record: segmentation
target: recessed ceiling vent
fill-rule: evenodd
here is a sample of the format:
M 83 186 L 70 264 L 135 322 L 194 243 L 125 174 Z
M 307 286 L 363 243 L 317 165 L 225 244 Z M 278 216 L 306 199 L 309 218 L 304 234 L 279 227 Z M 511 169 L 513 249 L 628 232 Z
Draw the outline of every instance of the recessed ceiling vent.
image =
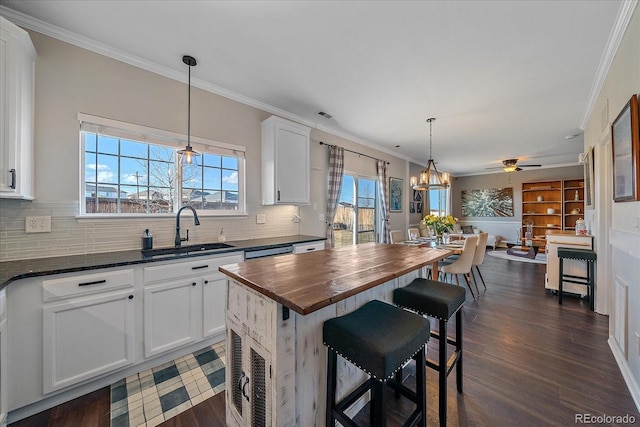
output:
M 321 111 L 317 113 L 322 116 L 323 116 L 323 117 L 328 119 L 332 118 L 332 115 L 329 114 L 325 112 Z

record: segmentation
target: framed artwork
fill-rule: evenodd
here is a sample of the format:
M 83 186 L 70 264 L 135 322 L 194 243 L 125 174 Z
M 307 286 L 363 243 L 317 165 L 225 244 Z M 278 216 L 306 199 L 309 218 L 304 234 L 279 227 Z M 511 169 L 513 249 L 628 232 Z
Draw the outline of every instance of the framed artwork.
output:
M 514 216 L 513 192 L 513 188 L 494 188 L 488 189 L 466 190 L 462 190 L 462 217 L 510 217 Z
M 640 199 L 639 181 L 640 179 L 640 158 L 638 114 L 638 102 L 637 95 L 634 94 L 622 110 L 614 121 L 611 128 L 612 140 L 613 174 L 613 192 L 614 202 L 635 201 Z
M 416 202 L 410 202 L 410 213 L 416 213 Z
M 413 201 L 417 202 L 421 202 L 422 200 L 422 192 L 419 190 L 413 190 Z
M 390 177 L 389 180 L 389 204 L 390 212 L 402 212 L 403 189 L 402 185 L 403 179 Z
M 595 208 L 594 199 L 595 196 L 594 191 L 594 166 L 593 162 L 594 156 L 594 148 L 590 146 L 585 154 L 583 163 L 584 167 L 584 192 L 585 208 Z
M 417 202 L 416 205 L 416 213 L 422 214 L 422 206 L 423 206 L 422 202 Z

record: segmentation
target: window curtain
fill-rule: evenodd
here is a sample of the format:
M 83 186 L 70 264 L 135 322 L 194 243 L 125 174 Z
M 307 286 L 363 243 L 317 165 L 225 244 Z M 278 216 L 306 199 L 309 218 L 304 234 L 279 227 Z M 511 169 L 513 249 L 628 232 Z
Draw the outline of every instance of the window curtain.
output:
M 326 216 L 325 221 L 327 225 L 326 235 L 328 248 L 334 247 L 333 236 L 333 222 L 342 186 L 342 178 L 344 167 L 344 151 L 343 147 L 331 146 L 329 148 L 329 165 L 328 188 L 328 192 L 326 212 Z
M 382 227 L 380 239 L 380 243 L 390 243 L 389 226 L 389 220 L 390 214 L 388 201 L 387 174 L 387 163 L 383 160 L 377 160 L 377 176 L 380 189 L 381 222 Z

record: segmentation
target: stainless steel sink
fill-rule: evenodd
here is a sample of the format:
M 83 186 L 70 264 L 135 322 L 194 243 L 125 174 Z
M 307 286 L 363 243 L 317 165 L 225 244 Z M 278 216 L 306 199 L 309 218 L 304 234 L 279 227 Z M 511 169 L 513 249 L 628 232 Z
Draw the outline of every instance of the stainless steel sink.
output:
M 234 247 L 233 246 L 225 243 L 208 243 L 204 244 L 197 244 L 184 246 L 160 248 L 157 249 L 141 250 L 142 255 L 148 257 L 160 256 L 175 255 L 217 250 Z

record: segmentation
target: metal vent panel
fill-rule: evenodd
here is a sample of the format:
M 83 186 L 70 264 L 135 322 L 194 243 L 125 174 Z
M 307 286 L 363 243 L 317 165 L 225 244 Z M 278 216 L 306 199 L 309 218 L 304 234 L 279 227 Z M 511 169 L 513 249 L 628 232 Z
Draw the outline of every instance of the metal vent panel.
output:
M 251 425 L 254 427 L 266 427 L 266 407 L 267 403 L 266 390 L 266 368 L 265 359 L 253 349 L 251 349 L 252 392 L 252 397 L 251 401 L 252 409 L 252 421 Z
M 242 376 L 242 342 L 240 336 L 231 329 L 231 347 L 229 355 L 231 359 L 231 372 L 232 384 L 228 386 L 231 387 L 232 401 L 234 406 L 240 415 L 242 415 L 242 391 L 239 385 L 241 374 Z

